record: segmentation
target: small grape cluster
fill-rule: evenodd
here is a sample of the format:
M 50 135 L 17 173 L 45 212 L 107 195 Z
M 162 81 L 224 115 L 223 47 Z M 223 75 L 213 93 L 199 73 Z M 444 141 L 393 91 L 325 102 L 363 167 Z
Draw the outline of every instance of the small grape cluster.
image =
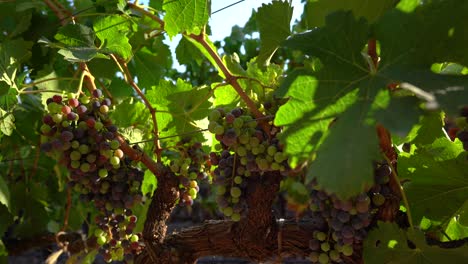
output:
M 463 143 L 464 150 L 468 152 L 468 106 L 466 106 L 461 109 L 460 114 L 461 117 L 457 120 L 457 124 L 459 128 L 459 130 L 457 134 L 457 138 Z
M 124 154 L 117 139 L 117 127 L 113 125 L 108 115 L 112 100 L 104 97 L 101 90 L 94 90 L 91 97 L 84 96 L 79 99 L 73 98 L 73 94 L 68 95 L 68 100 L 64 100 L 60 94 L 46 100 L 48 112 L 44 116 L 40 130 L 43 136 L 42 150 L 65 166 L 70 172 L 69 187 L 80 194 L 80 199 L 86 202 L 93 201 L 99 212 L 96 223 L 100 230 L 96 236 L 101 247 L 102 254 L 107 261 L 129 258 L 141 250 L 137 235 L 133 234 L 136 218 L 131 212 L 131 208 L 142 201 L 142 195 L 140 189 L 144 174 L 140 169 L 131 166 L 131 162 Z
M 386 198 L 392 196 L 392 191 L 388 185 L 392 169 L 387 163 L 377 164 L 374 172 L 375 184 L 368 192 L 360 194 L 352 199 L 346 200 L 341 200 L 335 195 L 330 195 L 323 191 L 314 182 L 312 185 L 310 208 L 312 212 L 312 217 L 317 218 L 315 222 L 325 222 L 326 224 L 323 229 L 315 231 L 312 238 L 309 242 L 309 247 L 311 251 L 309 258 L 313 263 L 318 263 L 322 264 L 331 263 L 345 263 L 347 259 L 357 256 L 362 249 L 362 243 L 375 220 L 378 210 L 385 202 Z
M 265 172 L 272 171 L 279 171 L 286 173 L 288 167 L 286 154 L 282 152 L 282 148 L 276 136 L 279 130 L 271 126 L 273 128 L 270 134 L 266 133 L 259 124 L 249 112 L 240 108 L 235 108 L 229 111 L 223 108 L 219 108 L 212 111 L 209 116 L 209 121 L 208 130 L 215 135 L 216 140 L 220 142 L 218 146 L 220 153 L 214 152 L 210 153 L 210 160 L 212 165 L 218 166 L 213 172 L 214 176 L 214 182 L 218 185 L 217 192 L 217 201 L 220 208 L 224 215 L 235 221 L 240 220 L 241 214 L 246 210 L 246 206 L 244 196 L 246 185 L 246 177 L 261 175 Z
M 199 181 L 207 178 L 207 173 L 210 169 L 210 165 L 207 163 L 208 159 L 208 154 L 204 151 L 200 142 L 197 142 L 189 138 L 185 138 L 176 144 L 177 157 L 172 159 L 169 165 L 170 169 L 175 175 L 180 177 L 180 182 L 181 198 L 180 203 L 190 206 L 193 205 L 193 200 L 197 198 L 197 195 L 200 189 L 198 182 Z

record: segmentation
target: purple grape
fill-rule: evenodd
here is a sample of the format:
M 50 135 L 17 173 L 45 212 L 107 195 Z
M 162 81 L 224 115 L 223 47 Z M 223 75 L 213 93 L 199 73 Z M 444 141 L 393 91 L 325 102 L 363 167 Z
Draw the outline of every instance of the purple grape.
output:
M 99 89 L 94 89 L 92 93 L 94 97 L 98 98 L 102 96 L 102 91 Z

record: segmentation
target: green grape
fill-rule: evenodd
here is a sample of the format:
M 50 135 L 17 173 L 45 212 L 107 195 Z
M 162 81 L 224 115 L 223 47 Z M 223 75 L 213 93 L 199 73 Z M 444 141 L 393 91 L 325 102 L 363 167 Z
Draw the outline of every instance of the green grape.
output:
M 321 253 L 319 256 L 319 263 L 321 264 L 325 264 L 329 263 L 329 258 L 327 254 L 325 253 Z
M 51 131 L 51 127 L 50 126 L 46 124 L 42 124 L 40 128 L 40 131 L 44 134 L 46 134 L 50 132 Z
M 217 195 L 224 195 L 226 192 L 226 187 L 224 186 L 218 186 L 217 191 Z
M 222 135 L 224 132 L 224 127 L 220 125 L 216 126 L 214 129 L 214 133 L 217 135 Z
M 102 122 L 99 121 L 95 123 L 94 128 L 99 131 L 102 130 L 102 129 L 104 126 Z
M 214 122 L 209 121 L 211 122 L 208 124 L 208 131 L 211 133 L 215 133 L 215 129 L 218 125 L 218 123 Z
M 244 121 L 240 118 L 236 118 L 233 123 L 233 127 L 236 128 L 242 128 L 244 124 Z
M 76 140 L 72 141 L 72 147 L 73 149 L 77 149 L 80 145 L 81 144 L 77 141 Z
M 233 208 L 231 207 L 227 207 L 223 209 L 223 213 L 224 215 L 230 217 L 228 216 L 232 216 L 233 212 Z
M 219 120 L 221 118 L 221 114 L 218 110 L 214 110 L 209 114 L 208 119 L 210 121 L 214 121 L 214 122 Z
M 97 236 L 97 241 L 98 245 L 102 246 L 103 245 L 107 242 L 107 240 L 105 236 L 103 235 L 99 235 L 101 236 Z
M 282 152 L 277 152 L 276 154 L 275 152 L 274 159 L 277 163 L 280 163 L 286 160 L 286 157 L 284 153 Z
M 197 179 L 198 175 L 196 172 L 192 172 L 189 174 L 189 178 L 192 180 L 193 180 Z
M 53 114 L 52 117 L 53 121 L 57 124 L 60 124 L 62 122 L 63 116 L 62 114 Z
M 264 171 L 268 169 L 269 168 L 269 164 L 267 160 L 262 158 L 256 160 L 256 163 L 259 168 L 259 169 Z
M 77 161 L 81 159 L 81 153 L 78 151 L 72 151 L 70 154 L 70 159 L 73 161 Z M 73 147 L 73 142 L 72 145 Z
M 277 148 L 274 146 L 269 146 L 267 149 L 267 154 L 271 156 L 274 156 L 277 152 Z
M 249 144 L 253 147 L 258 146 L 260 142 L 260 140 L 256 137 L 251 137 L 249 140 Z
M 81 154 L 85 154 L 89 153 L 90 150 L 88 145 L 82 144 L 78 147 L 78 149 Z
M 132 242 L 138 242 L 139 238 L 138 235 L 134 234 L 129 238 L 131 239 L 128 239 Z
M 193 180 L 191 181 L 190 182 L 190 187 L 192 188 L 196 188 L 198 185 L 197 181 Z
M 120 144 L 118 140 L 111 140 L 109 144 L 112 150 L 115 150 L 119 148 L 120 146 Z
M 112 156 L 111 158 L 110 156 L 110 161 L 109 161 L 111 165 L 116 166 L 120 164 L 120 159 L 118 157 Z
M 321 250 L 325 252 L 328 252 L 330 249 L 330 244 L 327 242 L 323 242 L 325 243 L 321 243 Z
M 80 170 L 85 173 L 88 172 L 89 172 L 90 168 L 90 164 L 88 163 L 82 163 L 80 166 Z
M 103 168 L 99 170 L 98 174 L 100 178 L 104 178 L 108 176 L 108 172 L 107 169 Z
M 250 139 L 250 136 L 247 134 L 241 134 L 238 138 L 239 142 L 244 145 L 248 144 Z
M 332 250 L 329 252 L 329 256 L 332 261 L 339 261 L 340 259 L 340 254 L 339 252 L 335 250 Z
M 189 188 L 188 193 L 190 196 L 195 197 L 197 194 L 197 190 L 194 188 Z
M 230 191 L 231 196 L 235 198 L 237 198 L 241 196 L 242 192 L 240 188 L 238 187 L 232 187 Z
M 281 170 L 282 166 L 279 164 L 275 162 L 274 162 L 272 163 L 271 163 L 270 167 L 272 168 L 270 169 L 277 171 L 277 170 Z
M 238 148 L 237 146 L 236 152 L 238 156 L 243 157 L 247 155 L 247 151 L 245 147 L 239 146 Z
M 65 128 L 70 126 L 70 122 L 65 120 L 66 121 L 62 121 L 61 124 L 61 126 Z
M 342 246 L 341 253 L 343 253 L 343 255 L 348 256 L 354 255 L 353 254 L 353 249 L 352 245 L 348 244 L 346 244 Z
M 234 183 L 239 184 L 241 184 L 243 180 L 242 181 L 242 177 L 238 176 L 237 176 L 235 177 L 234 178 Z
M 90 98 L 87 96 L 84 96 L 80 97 L 79 101 L 83 104 L 88 104 L 90 102 Z
M 79 161 L 73 160 L 72 160 L 70 164 L 70 166 L 74 169 L 78 169 L 80 166 L 81 165 Z
M 373 195 L 372 200 L 373 204 L 378 207 L 383 205 L 384 204 L 386 199 L 384 198 L 386 197 L 379 193 L 377 193 Z
M 317 232 L 314 234 L 316 239 L 320 241 L 325 241 L 327 238 L 327 234 L 323 232 Z
M 233 213 L 231 216 L 231 220 L 235 222 L 236 222 L 240 221 L 241 217 L 242 216 L 238 213 Z

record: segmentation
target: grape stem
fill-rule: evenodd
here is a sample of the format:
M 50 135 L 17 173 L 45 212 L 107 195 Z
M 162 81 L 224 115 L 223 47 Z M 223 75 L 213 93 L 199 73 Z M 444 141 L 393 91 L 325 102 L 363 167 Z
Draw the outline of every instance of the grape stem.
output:
M 383 155 L 387 162 L 387 163 L 391 168 L 391 175 L 398 186 L 400 193 L 402 197 L 403 202 L 405 206 L 409 224 L 411 229 L 414 230 L 414 224 L 413 226 L 412 216 L 408 200 L 405 192 L 403 186 L 402 186 L 398 177 L 396 173 L 395 168 L 389 158 L 385 155 Z
M 159 135 L 158 122 L 157 124 L 156 114 L 157 110 L 153 107 L 139 87 L 134 81 L 131 73 L 128 68 L 127 63 L 122 59 L 117 57 L 113 54 L 110 54 L 110 56 L 114 61 L 124 75 L 126 82 L 131 86 L 144 102 L 146 107 L 149 111 L 152 118 L 153 126 L 153 133 L 154 137 L 153 139 L 155 147 L 155 153 L 158 162 L 161 162 L 162 149 L 160 144 Z

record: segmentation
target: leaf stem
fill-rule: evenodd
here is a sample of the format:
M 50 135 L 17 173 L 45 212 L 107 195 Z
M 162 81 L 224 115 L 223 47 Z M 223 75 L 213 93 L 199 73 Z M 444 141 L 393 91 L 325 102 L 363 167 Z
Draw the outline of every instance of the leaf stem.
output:
M 159 23 L 160 26 L 162 30 L 163 29 L 165 24 L 163 20 L 149 11 L 146 10 L 137 4 L 137 2 L 133 3 L 129 2 L 127 2 L 127 6 L 142 13 L 142 14 L 147 16 L 158 23 Z
M 162 149 L 160 144 L 159 135 L 159 130 L 157 121 L 156 116 L 156 112 L 157 110 L 153 107 L 139 87 L 134 81 L 132 75 L 129 70 L 125 61 L 117 57 L 113 54 L 109 55 L 114 61 L 122 72 L 124 76 L 126 81 L 136 92 L 144 102 L 151 115 L 153 124 L 154 144 L 156 146 L 155 150 L 155 154 L 159 163 L 162 159 Z

